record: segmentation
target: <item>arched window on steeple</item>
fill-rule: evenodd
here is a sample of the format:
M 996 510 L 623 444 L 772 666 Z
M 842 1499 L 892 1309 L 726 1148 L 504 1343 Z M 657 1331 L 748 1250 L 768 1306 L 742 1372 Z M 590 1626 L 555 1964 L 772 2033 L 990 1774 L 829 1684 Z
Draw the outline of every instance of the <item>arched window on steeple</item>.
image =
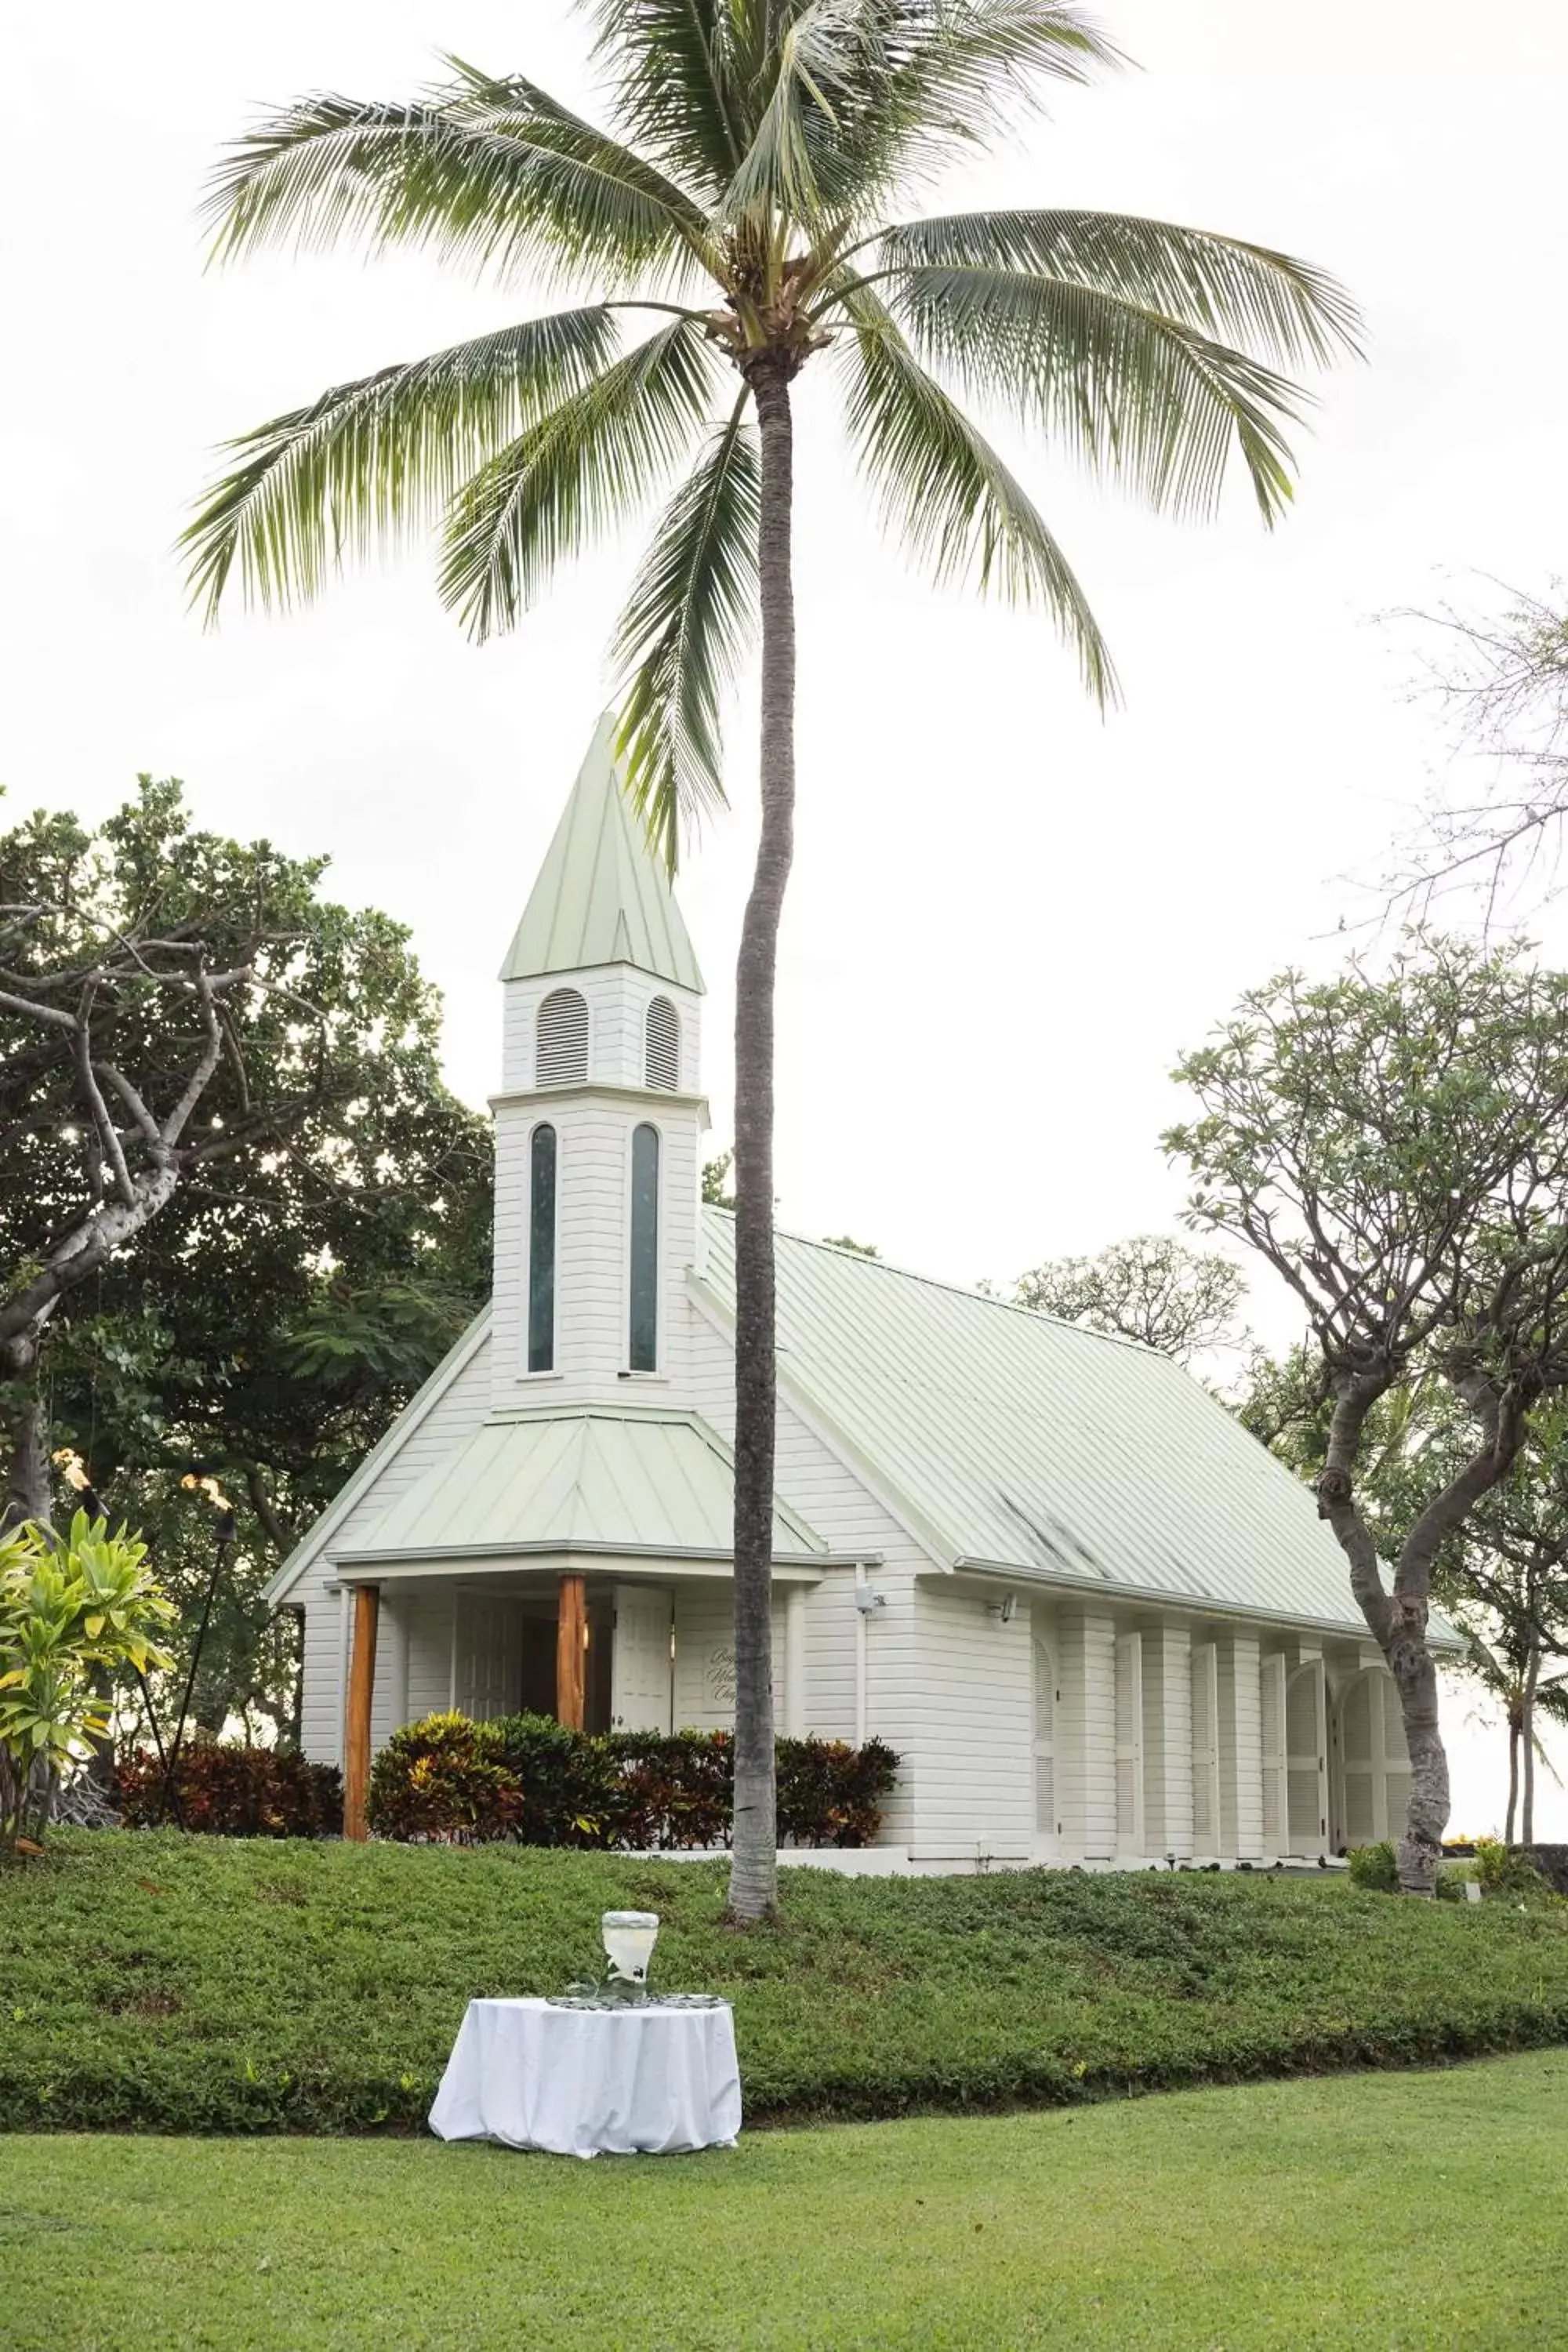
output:
M 552 1125 L 536 1126 L 531 1136 L 530 1171 L 529 1265 L 527 1369 L 531 1374 L 553 1370 L 555 1283 L 557 1166 L 557 1135 Z
M 648 1089 L 675 1090 L 679 1084 L 679 1019 L 672 1002 L 662 994 L 653 999 L 647 1007 L 645 1028 L 645 1085 Z
M 654 1372 L 658 1363 L 659 1138 L 656 1128 L 644 1123 L 635 1129 L 632 1139 L 631 1187 L 629 1227 L 629 1369 L 633 1371 Z
M 567 987 L 552 992 L 540 1005 L 536 1027 L 536 1085 L 540 1087 L 584 1083 L 587 1078 L 589 1019 L 587 1003 L 579 991 Z

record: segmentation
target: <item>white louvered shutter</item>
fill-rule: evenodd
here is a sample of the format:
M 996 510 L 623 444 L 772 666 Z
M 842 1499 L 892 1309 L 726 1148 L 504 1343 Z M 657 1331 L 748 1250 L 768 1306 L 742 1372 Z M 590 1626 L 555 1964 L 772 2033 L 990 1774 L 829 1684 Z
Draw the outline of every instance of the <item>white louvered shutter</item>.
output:
M 662 996 L 653 999 L 647 1008 L 645 1028 L 645 1084 L 648 1089 L 674 1090 L 679 1087 L 679 1021 L 675 1008 L 669 1000 Z
M 1321 1854 L 1327 1847 L 1327 1719 L 1325 1668 L 1321 1658 L 1302 1664 L 1290 1675 L 1287 1688 L 1286 1729 L 1288 1758 L 1288 1803 L 1289 1851 L 1296 1854 Z
M 1142 1748 L 1142 1636 L 1136 1633 L 1118 1637 L 1116 1648 L 1115 1746 L 1118 1845 L 1125 1853 L 1142 1854 L 1144 1848 L 1144 1819 Z
M 1217 1854 L 1220 1831 L 1219 1773 L 1217 1738 L 1218 1716 L 1217 1653 L 1215 1643 L 1194 1644 L 1191 1661 L 1193 1741 L 1194 1854 L 1212 1857 Z
M 1384 1811 L 1384 1775 L 1381 1769 L 1381 1701 L 1377 1685 L 1382 1677 L 1372 1669 L 1356 1675 L 1346 1689 L 1341 1703 L 1342 1769 L 1344 1790 L 1344 1841 L 1351 1847 L 1373 1842 L 1385 1833 L 1380 1821 Z
M 1056 1693 L 1056 1669 L 1053 1654 L 1047 1644 L 1037 1635 L 1033 1640 L 1034 1695 L 1033 1740 L 1036 1833 L 1038 1839 L 1055 1841 L 1058 1826 L 1055 1813 L 1054 1728 Z
M 589 1015 L 586 1001 L 576 989 L 566 988 L 554 991 L 540 1005 L 536 1026 L 536 1086 L 543 1087 L 584 1083 L 587 1077 Z
M 1287 1768 L 1286 1732 L 1288 1665 L 1284 1654 L 1277 1653 L 1262 1657 L 1259 1668 L 1263 1806 L 1263 1852 L 1276 1857 L 1292 1850 L 1289 1844 L 1287 1803 Z

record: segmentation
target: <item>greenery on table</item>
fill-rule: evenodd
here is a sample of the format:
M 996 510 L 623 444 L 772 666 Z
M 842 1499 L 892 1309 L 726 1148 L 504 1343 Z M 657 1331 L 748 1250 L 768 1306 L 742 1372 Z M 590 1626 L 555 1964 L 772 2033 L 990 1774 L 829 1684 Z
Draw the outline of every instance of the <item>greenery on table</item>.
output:
M 14 2142 L 0 2231 L 7 2352 L 163 2352 L 176 2345 L 231 2352 L 462 2352 L 494 2344 L 569 2345 L 574 2352 L 674 2347 L 699 2352 L 979 2352 L 979 2347 L 1158 2352 L 1525 2352 L 1562 2342 L 1562 2180 L 1568 2159 L 1568 2055 L 1552 2052 L 1435 2073 L 1254 2085 L 1066 2111 L 743 2135 L 738 2148 L 673 2159 L 584 2163 L 436 2143 L 29 2138 Z M 1432 2247 L 1433 2260 L 1390 2262 L 1391 2243 Z
M 0 2116 L 8 2127 L 331 2132 L 421 2127 L 469 1998 L 557 1992 L 594 1948 L 605 1909 L 657 1909 L 660 1979 L 732 2000 L 750 2118 L 882 2116 L 922 2107 L 1068 2103 L 1204 2082 L 1352 2066 L 1413 2063 L 1568 2039 L 1568 1913 L 1393 1902 L 1331 1878 L 1193 1874 L 993 1873 L 963 1879 L 852 1879 L 807 1868 L 785 1873 L 779 1924 L 746 1933 L 723 1925 L 724 1865 L 500 1846 L 469 1851 L 59 1831 L 47 1858 L 6 1877 L 0 1895 Z

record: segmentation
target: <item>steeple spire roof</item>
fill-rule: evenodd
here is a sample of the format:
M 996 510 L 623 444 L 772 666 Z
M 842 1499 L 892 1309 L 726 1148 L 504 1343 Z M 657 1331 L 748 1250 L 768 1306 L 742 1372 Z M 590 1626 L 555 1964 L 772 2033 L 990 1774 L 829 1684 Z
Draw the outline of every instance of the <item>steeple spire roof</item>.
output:
M 501 971 L 503 982 L 623 963 L 695 992 L 703 992 L 700 968 L 668 878 L 628 799 L 614 750 L 616 714 L 607 711 L 601 720 L 544 859 Z

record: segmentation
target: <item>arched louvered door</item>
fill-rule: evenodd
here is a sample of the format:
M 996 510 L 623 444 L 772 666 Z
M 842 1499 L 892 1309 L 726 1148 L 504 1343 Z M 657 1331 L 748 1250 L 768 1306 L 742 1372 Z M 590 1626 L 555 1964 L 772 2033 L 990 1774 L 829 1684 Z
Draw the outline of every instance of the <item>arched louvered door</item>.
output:
M 1303 1663 L 1289 1675 L 1286 1686 L 1285 1721 L 1288 1851 L 1295 1855 L 1312 1856 L 1326 1853 L 1329 1842 L 1328 1748 L 1327 1694 L 1324 1664 L 1321 1658 Z
M 1340 1695 L 1337 1706 L 1341 1799 L 1334 1843 L 1352 1847 L 1403 1835 L 1412 1778 L 1396 1686 L 1385 1668 L 1374 1665 L 1353 1675 Z
M 1057 1674 L 1055 1656 L 1046 1639 L 1037 1634 L 1033 1639 L 1034 1699 L 1033 1720 L 1033 1748 L 1035 1798 L 1035 1828 L 1037 1847 L 1055 1851 L 1058 1838 L 1055 1771 L 1055 1728 Z

